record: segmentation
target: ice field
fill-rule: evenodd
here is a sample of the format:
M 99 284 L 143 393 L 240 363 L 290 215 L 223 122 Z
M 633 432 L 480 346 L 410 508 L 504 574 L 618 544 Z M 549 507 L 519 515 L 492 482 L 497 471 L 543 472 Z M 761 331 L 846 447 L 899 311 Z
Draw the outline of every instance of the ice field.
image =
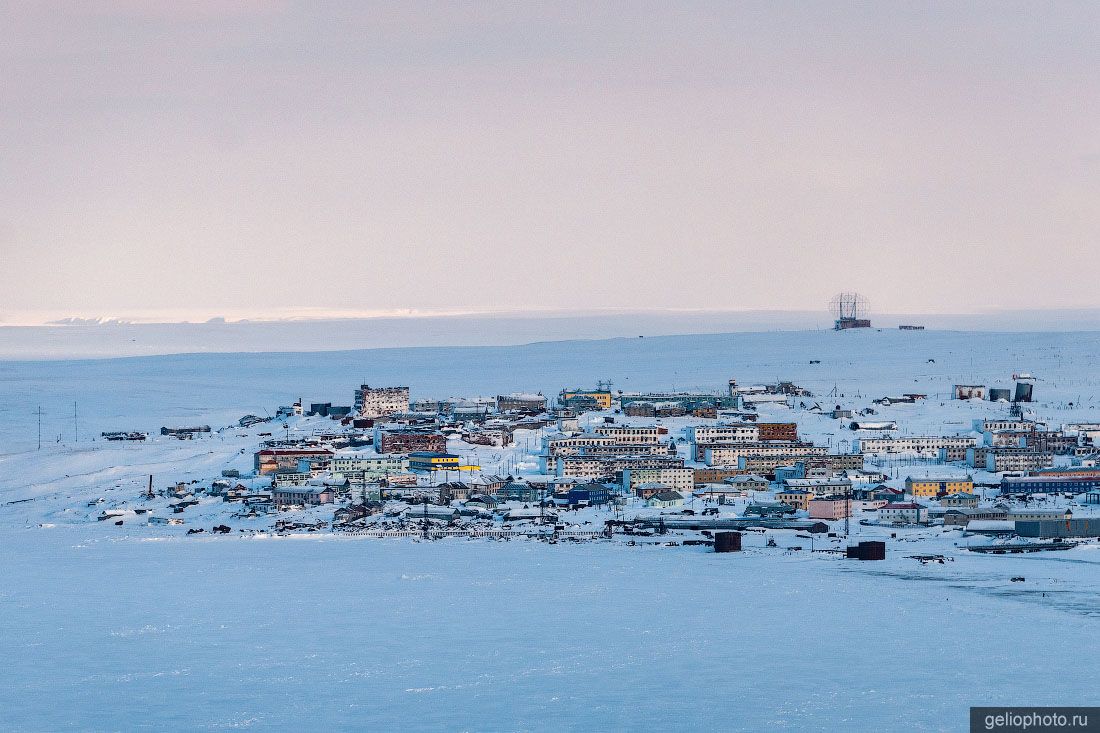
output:
M 751 534 L 741 555 L 716 555 L 700 547 L 629 546 L 615 542 L 549 545 L 533 541 L 352 539 L 332 537 L 185 537 L 169 529 L 89 523 L 87 500 L 151 472 L 160 477 L 210 476 L 229 465 L 249 466 L 256 439 L 233 431 L 195 441 L 154 440 L 136 447 L 91 440 L 102 430 L 157 430 L 161 425 L 234 423 L 244 413 L 268 414 L 297 398 L 347 404 L 357 384 L 410 384 L 414 398 L 558 390 L 610 378 L 620 390 L 722 389 L 731 376 L 744 383 L 792 380 L 846 406 L 867 406 L 874 397 L 923 391 L 930 399 L 881 411 L 906 433 L 955 433 L 975 417 L 1003 413 L 1005 406 L 946 400 L 953 382 L 1009 384 L 1015 371 L 1037 376 L 1035 414 L 1053 421 L 1100 419 L 1100 335 L 868 331 L 737 334 L 558 342 L 504 347 L 418 348 L 306 353 L 196 354 L 101 360 L 0 362 L 0 690 L 0 730 L 224 729 L 291 730 L 963 730 L 969 705 L 1094 704 L 1100 610 L 1096 546 L 1032 556 L 979 556 L 947 539 L 928 540 L 952 561 L 924 566 L 906 556 L 904 534 L 884 563 L 860 563 L 808 552 L 765 547 Z M 789 414 L 816 441 L 841 439 L 836 423 L 795 410 Z M 45 411 L 43 451 L 36 450 L 38 405 Z M 71 404 L 76 401 L 80 439 L 74 440 Z

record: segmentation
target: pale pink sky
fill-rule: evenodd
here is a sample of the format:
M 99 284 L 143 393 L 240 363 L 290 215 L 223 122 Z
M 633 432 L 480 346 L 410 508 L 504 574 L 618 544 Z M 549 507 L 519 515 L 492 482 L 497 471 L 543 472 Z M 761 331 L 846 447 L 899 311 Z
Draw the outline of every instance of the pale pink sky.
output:
M 1094 274 L 1100 264 L 1100 7 L 1094 3 L 580 2 L 534 8 L 518 3 L 229 3 L 6 3 L 0 6 L 0 243 L 0 321 L 26 320 L 27 315 L 229 314 L 623 308 L 820 309 L 836 290 L 861 290 L 880 311 L 942 313 L 994 308 L 1100 306 Z

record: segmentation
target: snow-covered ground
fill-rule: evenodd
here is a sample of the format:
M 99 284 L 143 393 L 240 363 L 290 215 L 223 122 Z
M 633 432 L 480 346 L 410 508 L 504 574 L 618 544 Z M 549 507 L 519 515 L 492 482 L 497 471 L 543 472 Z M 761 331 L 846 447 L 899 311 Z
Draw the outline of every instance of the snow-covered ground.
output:
M 1100 553 L 1076 550 L 1056 558 L 963 556 L 945 565 L 921 565 L 894 551 L 886 562 L 866 563 L 757 547 L 729 556 L 690 547 L 447 540 L 439 542 L 321 538 L 175 538 L 119 537 L 95 526 L 0 530 L 0 685 L 5 691 L 0 728 L 14 730 L 102 729 L 451 730 L 963 730 L 969 705 L 1085 703 L 1093 699 L 1096 664 L 1092 650 L 1100 622 L 1095 582 Z
M 961 729 L 969 704 L 1087 704 L 1097 667 L 1089 642 L 1100 629 L 1096 544 L 1030 556 L 980 556 L 966 550 L 974 540 L 940 528 L 891 530 L 854 524 L 858 537 L 888 541 L 886 562 L 849 561 L 810 549 L 809 539 L 791 530 L 745 535 L 746 552 L 719 556 L 702 547 L 670 546 L 688 536 L 552 545 L 531 541 L 450 540 L 423 542 L 333 536 L 270 536 L 271 518 L 232 520 L 233 537 L 185 536 L 186 529 L 226 521 L 227 504 L 209 497 L 186 512 L 188 526 L 118 525 L 93 519 L 103 508 L 135 505 L 151 473 L 159 488 L 178 481 L 208 483 L 225 468 L 248 469 L 266 423 L 248 429 L 225 428 L 246 413 L 267 414 L 301 396 L 308 401 L 351 402 L 351 390 L 359 384 L 410 384 L 414 398 L 562 389 L 614 379 L 616 389 L 721 390 L 731 376 L 744 385 L 787 379 L 813 390 L 821 403 L 852 408 L 872 407 L 871 399 L 919 391 L 930 398 L 914 405 L 876 406 L 876 419 L 897 420 L 901 434 L 953 434 L 969 430 L 972 419 L 1007 414 L 1006 406 L 947 400 L 952 383 L 1010 384 L 1014 371 L 1037 375 L 1034 416 L 1054 423 L 1100 419 L 1100 333 L 1031 334 L 865 331 L 611 339 L 512 347 L 392 349 L 341 353 L 201 354 L 98 361 L 0 362 L 0 728 L 13 730 L 254 727 L 513 730 L 721 728 L 815 730 Z M 798 421 L 802 436 L 841 449 L 856 436 L 844 423 L 800 409 L 762 408 L 762 418 Z M 528 472 L 539 435 L 520 433 L 517 447 L 503 449 L 450 445 L 491 471 L 505 465 Z M 105 429 L 157 431 L 161 425 L 210 424 L 215 432 L 190 442 L 152 435 L 144 445 L 92 439 Z M 880 466 L 898 486 L 908 474 L 945 468 L 893 461 Z M 292 438 L 328 424 L 322 418 L 291 419 Z M 597 509 L 567 514 L 567 523 L 606 518 Z M 843 539 L 814 538 L 815 550 L 841 548 Z M 908 556 L 943 553 L 945 564 L 922 564 Z M 331 507 L 293 514 L 294 519 L 331 517 Z M 674 438 L 691 419 L 662 420 Z M 37 415 L 43 406 L 44 448 L 37 450 Z M 165 498 L 149 503 L 155 515 L 166 510 Z
M 873 398 L 907 392 L 927 392 L 932 400 L 945 401 L 954 382 L 1010 385 L 1012 373 L 1026 371 L 1037 376 L 1036 398 L 1065 417 L 1086 418 L 1100 403 L 1100 374 L 1092 367 L 1100 357 L 1100 332 L 1024 334 L 884 331 L 752 333 L 553 342 L 503 347 L 409 348 L 307 353 L 196 354 L 81 361 L 0 361 L 0 444 L 5 452 L 36 446 L 37 407 L 42 406 L 44 440 L 72 443 L 74 401 L 81 441 L 108 430 L 147 429 L 200 422 L 224 426 L 246 413 L 264 414 L 301 396 L 308 402 L 351 403 L 353 389 L 360 384 L 409 384 L 413 398 L 533 391 L 555 394 L 563 387 L 592 387 L 597 379 L 613 379 L 615 390 L 723 390 L 731 376 L 744 385 L 788 379 L 810 388 L 827 402 L 835 385 L 843 406 L 869 405 Z M 902 420 L 902 432 L 916 433 Z

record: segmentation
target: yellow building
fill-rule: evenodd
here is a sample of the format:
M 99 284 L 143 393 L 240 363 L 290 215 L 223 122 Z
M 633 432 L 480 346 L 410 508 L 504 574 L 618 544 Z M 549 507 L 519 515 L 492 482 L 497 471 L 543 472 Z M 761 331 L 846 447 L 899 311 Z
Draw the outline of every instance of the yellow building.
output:
M 918 478 L 910 477 L 906 479 L 905 488 L 906 492 L 914 498 L 918 497 L 933 498 L 958 493 L 972 493 L 975 486 L 971 476 L 964 477 L 932 477 Z
M 794 489 L 779 492 L 775 495 L 777 500 L 799 510 L 807 511 L 809 507 L 809 501 L 815 497 L 811 492 L 800 489 Z
M 478 470 L 480 466 L 463 464 L 461 457 L 454 454 L 423 451 L 409 453 L 408 464 L 410 470 L 421 471 L 463 471 Z
M 568 405 L 571 401 L 580 400 L 586 401 L 589 399 L 593 400 L 599 409 L 611 409 L 613 397 L 609 390 L 562 390 L 560 397 L 561 402 Z

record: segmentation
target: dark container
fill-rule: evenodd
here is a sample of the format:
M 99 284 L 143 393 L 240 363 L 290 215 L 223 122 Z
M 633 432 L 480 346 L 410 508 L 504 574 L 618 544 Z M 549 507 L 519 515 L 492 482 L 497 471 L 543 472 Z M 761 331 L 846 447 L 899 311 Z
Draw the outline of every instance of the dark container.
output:
M 880 541 L 864 541 L 855 546 L 850 546 L 846 548 L 846 557 L 850 559 L 866 560 L 870 561 L 875 560 L 885 560 L 885 543 Z
M 715 552 L 721 553 L 741 551 L 741 533 L 737 532 L 719 532 L 715 534 Z
M 866 541 L 859 543 L 860 560 L 885 560 L 886 552 L 886 547 L 885 542 L 877 541 Z

